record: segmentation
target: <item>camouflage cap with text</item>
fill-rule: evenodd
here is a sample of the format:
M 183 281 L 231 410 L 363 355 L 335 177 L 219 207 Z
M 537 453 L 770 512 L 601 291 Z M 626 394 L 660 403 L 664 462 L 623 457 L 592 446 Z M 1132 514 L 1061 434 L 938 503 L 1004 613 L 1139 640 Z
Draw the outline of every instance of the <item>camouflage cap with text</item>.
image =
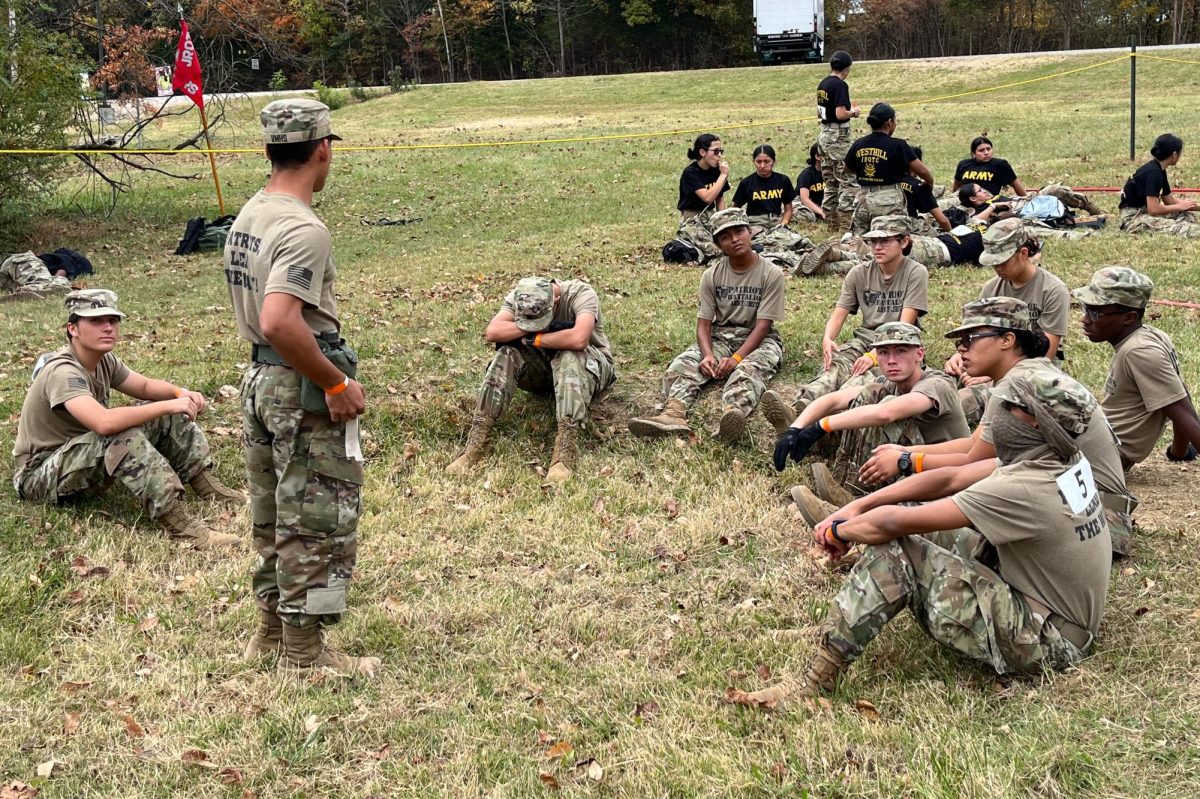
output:
M 1111 265 L 1101 267 L 1093 275 L 1088 285 L 1072 290 L 1072 296 L 1083 304 L 1092 306 L 1117 305 L 1133 308 L 1142 309 L 1148 304 L 1153 288 L 1153 282 L 1148 276 L 1129 267 Z
M 113 291 L 101 289 L 73 290 L 65 296 L 64 303 L 68 316 L 91 317 L 116 316 L 120 319 L 124 319 L 126 315 L 117 308 L 118 297 Z
M 1001 401 L 1010 403 L 1032 413 L 1031 400 L 1040 404 L 1064 430 L 1077 435 L 1085 431 L 1098 404 L 1096 399 L 1089 390 L 1072 378 L 1054 367 L 1048 366 L 1023 372 L 1019 378 L 1003 381 L 993 390 L 993 396 Z
M 552 320 L 554 308 L 553 283 L 550 279 L 539 277 L 527 277 L 520 280 L 506 298 L 505 304 L 512 308 L 516 325 L 522 330 L 528 332 L 544 331 Z
M 1010 218 L 996 222 L 984 233 L 982 238 L 984 250 L 979 258 L 979 262 L 982 266 L 993 267 L 1004 263 L 1010 258 L 1025 244 L 1030 240 L 1030 236 L 1021 220 L 1017 218 Z
M 263 128 L 263 135 L 265 144 L 282 144 L 299 143 L 330 138 L 334 140 L 342 139 L 332 132 L 328 106 L 315 100 L 302 98 L 291 98 L 273 101 L 261 110 L 260 117 Z
M 904 345 L 922 347 L 923 343 L 920 329 L 913 325 L 897 321 L 881 324 L 875 330 L 876 338 L 872 347 L 878 347 L 888 345 Z
M 962 333 L 978 327 L 991 327 L 1009 330 L 1032 330 L 1031 316 L 1029 306 L 1022 300 L 1010 297 L 987 297 L 964 305 L 962 311 L 962 324 L 945 334 L 945 338 L 956 338 Z

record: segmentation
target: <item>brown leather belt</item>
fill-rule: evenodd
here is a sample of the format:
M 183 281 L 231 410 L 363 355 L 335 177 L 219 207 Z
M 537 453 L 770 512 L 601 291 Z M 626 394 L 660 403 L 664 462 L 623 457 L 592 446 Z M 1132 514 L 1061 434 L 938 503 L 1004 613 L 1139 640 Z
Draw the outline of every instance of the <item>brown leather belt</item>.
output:
M 1035 598 L 1022 594 L 1031 610 L 1037 615 L 1043 618 L 1059 631 L 1060 635 L 1071 643 L 1083 654 L 1092 644 L 1094 637 L 1089 631 L 1056 612 Z

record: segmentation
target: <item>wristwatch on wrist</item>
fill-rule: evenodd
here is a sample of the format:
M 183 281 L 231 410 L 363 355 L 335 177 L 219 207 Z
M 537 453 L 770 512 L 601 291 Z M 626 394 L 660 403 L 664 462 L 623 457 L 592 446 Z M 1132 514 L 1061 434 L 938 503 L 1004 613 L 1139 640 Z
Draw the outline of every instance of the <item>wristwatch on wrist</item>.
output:
M 913 468 L 912 455 L 911 451 L 904 451 L 900 456 L 897 463 L 901 475 L 905 476 L 909 476 L 913 474 Z

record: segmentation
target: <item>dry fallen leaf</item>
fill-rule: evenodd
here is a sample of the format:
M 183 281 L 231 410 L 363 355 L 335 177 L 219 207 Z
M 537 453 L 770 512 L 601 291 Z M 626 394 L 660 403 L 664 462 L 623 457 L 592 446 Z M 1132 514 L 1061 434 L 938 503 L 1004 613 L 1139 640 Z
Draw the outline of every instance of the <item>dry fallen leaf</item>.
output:
M 198 749 L 190 749 L 182 751 L 180 758 L 184 764 L 197 766 L 205 768 L 216 769 L 216 765 L 208 761 L 208 755 L 206 751 Z
M 867 718 L 874 721 L 882 719 L 876 707 L 870 701 L 863 699 L 857 699 L 854 705 L 855 710 Z
M 675 519 L 679 514 L 678 501 L 673 498 L 668 498 L 664 504 L 664 509 L 666 512 L 668 519 Z
M 14 781 L 0 786 L 0 799 L 33 799 L 37 796 L 39 789 L 19 781 Z
M 217 393 L 220 399 L 230 399 L 239 396 L 240 392 L 238 388 L 234 386 L 226 384 L 219 387 Z
M 49 778 L 62 771 L 65 766 L 64 762 L 51 759 L 38 765 L 36 769 L 37 776 L 41 778 Z
M 568 741 L 560 741 L 560 742 L 548 748 L 545 753 L 545 757 L 550 758 L 559 758 L 570 754 L 573 750 L 573 745 Z
M 558 790 L 560 787 L 558 780 L 554 775 L 546 771 L 539 771 L 538 776 L 542 783 L 547 787 L 554 790 Z
M 314 714 L 306 717 L 304 721 L 304 729 L 306 733 L 312 734 L 320 728 L 321 724 L 319 717 Z
M 726 689 L 725 700 L 733 704 L 756 708 L 761 708 L 769 710 L 773 710 L 778 704 L 777 700 L 773 700 L 762 701 L 739 689 L 730 687 Z
M 643 720 L 649 720 L 655 717 L 658 713 L 660 708 L 657 702 L 652 700 L 636 705 L 634 711 L 634 717 Z
M 122 714 L 121 718 L 124 722 L 125 728 L 128 735 L 133 738 L 141 738 L 145 736 L 145 729 L 129 714 Z
M 756 668 L 756 672 L 759 678 L 764 682 L 770 682 L 772 675 L 772 673 L 769 667 L 765 664 L 759 663 Z
M 149 615 L 137 626 L 137 632 L 142 633 L 146 633 L 158 626 L 159 618 L 155 615 Z
M 595 782 L 601 781 L 604 773 L 603 769 L 597 761 L 593 760 L 588 764 L 586 771 L 588 778 Z
M 64 714 L 63 731 L 65 735 L 72 735 L 76 733 L 80 724 L 81 716 L 81 712 L 75 711 Z
M 217 773 L 218 778 L 222 783 L 232 785 L 239 785 L 243 783 L 244 779 L 243 775 L 237 768 L 227 767 L 219 770 Z
M 92 685 L 92 681 L 67 681 L 60 684 L 60 689 L 69 694 L 74 694 Z

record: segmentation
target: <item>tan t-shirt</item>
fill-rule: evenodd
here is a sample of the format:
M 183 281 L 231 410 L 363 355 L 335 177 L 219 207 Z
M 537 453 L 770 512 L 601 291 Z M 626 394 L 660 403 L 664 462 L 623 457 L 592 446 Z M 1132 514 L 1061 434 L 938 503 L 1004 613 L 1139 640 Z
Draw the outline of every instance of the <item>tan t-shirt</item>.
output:
M 66 410 L 65 403 L 73 398 L 89 394 L 107 408 L 112 387 L 121 385 L 129 378 L 130 370 L 111 352 L 105 354 L 98 363 L 94 375 L 79 362 L 71 346 L 65 346 L 48 357 L 34 379 L 23 403 L 13 455 L 22 460 L 43 451 L 56 449 L 71 439 L 91 431 Z
M 1024 595 L 1033 597 L 1076 624 L 1096 634 L 1104 609 L 1111 565 L 1112 549 L 1109 529 L 1098 494 L 1094 494 L 1081 514 L 1073 512 L 1060 492 L 1055 479 L 1070 467 L 1050 457 L 1000 467 L 991 475 L 952 497 L 952 501 L 998 552 L 1001 579 Z
M 874 260 L 860 262 L 846 275 L 836 306 L 848 310 L 851 314 L 861 312 L 863 328 L 872 330 L 887 322 L 899 321 L 904 308 L 917 309 L 919 318 L 928 311 L 928 271 L 925 266 L 906 256 L 897 270 L 890 278 L 886 278 Z
M 1123 468 L 1119 452 L 1117 438 L 1101 407 L 1097 406 L 1089 422 L 1088 428 L 1075 440 L 1081 453 L 1090 461 L 1097 487 L 1104 492 L 1120 496 L 1128 496 Z M 1046 358 L 1028 358 L 1020 361 L 997 383 L 988 399 L 979 425 L 982 441 L 994 445 L 991 428 L 991 420 L 997 412 L 1002 412 L 1000 402 L 995 396 L 996 391 L 1010 379 L 1021 376 L 1026 376 L 1029 371 L 1048 367 L 1059 368 Z
M 260 191 L 247 202 L 232 225 L 224 250 L 225 275 L 239 331 L 242 337 L 254 344 L 269 344 L 261 330 L 259 318 L 266 294 L 278 292 L 293 295 L 303 302 L 303 319 L 314 334 L 340 330 L 333 284 L 337 275 L 328 231 L 309 206 L 290 195 Z
M 554 310 L 553 321 L 564 322 L 574 321 L 582 314 L 590 314 L 594 316 L 595 322 L 588 345 L 599 350 L 611 361 L 610 345 L 604 330 L 598 295 L 587 282 L 579 280 L 557 281 L 561 291 L 559 301 Z M 502 309 L 517 314 L 511 291 L 502 304 Z
M 752 328 L 758 319 L 768 319 L 774 322 L 781 321 L 785 314 L 785 283 L 781 270 L 759 257 L 751 268 L 741 272 L 736 271 L 730 266 L 728 258 L 722 257 L 704 272 L 700 284 L 698 318 L 710 320 L 714 327 Z M 780 339 L 773 323 L 767 337 Z
M 1117 345 L 1105 382 L 1102 407 L 1118 438 L 1121 457 L 1129 465 L 1141 462 L 1151 453 L 1167 422 L 1164 407 L 1189 396 L 1172 342 L 1166 334 L 1152 326 L 1141 326 Z
M 925 444 L 934 444 L 970 436 L 970 431 L 959 399 L 956 381 L 940 370 L 927 368 L 910 392 L 927 396 L 933 403 L 931 408 L 913 419 Z M 888 392 L 897 397 L 902 393 L 896 384 L 879 377 L 879 382 L 883 384 Z
M 990 297 L 1010 297 L 1022 300 L 1029 306 L 1031 319 L 1035 329 L 1064 338 L 1068 332 L 1071 295 L 1065 284 L 1056 276 L 1041 267 L 1037 267 L 1033 278 L 1026 284 L 1019 288 L 997 276 L 985 283 L 979 294 L 979 299 Z

